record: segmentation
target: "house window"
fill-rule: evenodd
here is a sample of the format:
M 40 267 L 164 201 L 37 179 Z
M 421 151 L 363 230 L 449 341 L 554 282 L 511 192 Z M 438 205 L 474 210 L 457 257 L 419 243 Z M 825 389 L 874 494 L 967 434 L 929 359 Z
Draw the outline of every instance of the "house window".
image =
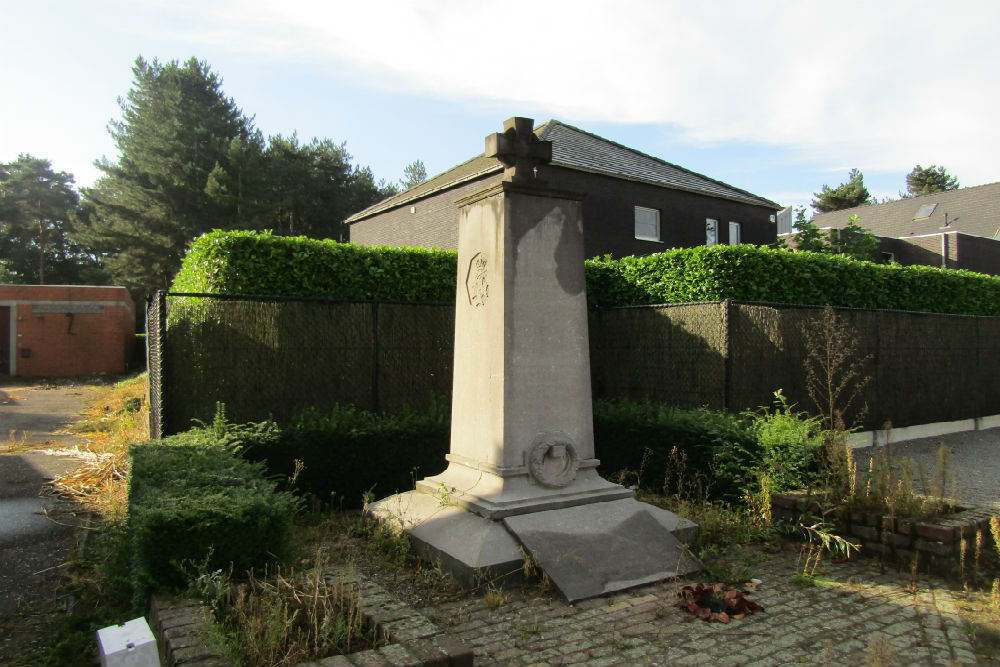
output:
M 895 254 L 892 252 L 881 252 L 880 255 L 882 263 L 892 263 L 896 262 Z
M 729 222 L 729 245 L 737 245 L 741 243 L 741 223 L 737 222 Z
M 706 219 L 706 246 L 711 247 L 718 244 L 718 221 L 713 219 Z
M 639 206 L 635 206 L 635 238 L 641 240 L 660 241 L 660 211 L 656 209 L 647 208 Z

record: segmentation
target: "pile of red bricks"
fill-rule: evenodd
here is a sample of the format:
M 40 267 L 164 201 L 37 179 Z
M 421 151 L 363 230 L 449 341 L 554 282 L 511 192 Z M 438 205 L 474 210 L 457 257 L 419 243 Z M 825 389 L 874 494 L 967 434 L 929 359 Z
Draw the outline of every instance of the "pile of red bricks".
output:
M 938 517 L 913 518 L 896 516 L 877 510 L 853 509 L 830 513 L 828 519 L 835 523 L 835 533 L 861 544 L 861 556 L 876 556 L 886 560 L 911 565 L 915 562 L 920 567 L 947 575 L 960 574 L 964 568 L 972 567 L 986 551 L 994 549 L 989 520 L 997 514 L 989 509 L 955 507 L 954 512 Z M 822 497 L 801 492 L 771 494 L 772 518 L 795 523 L 804 517 L 821 517 L 826 506 Z

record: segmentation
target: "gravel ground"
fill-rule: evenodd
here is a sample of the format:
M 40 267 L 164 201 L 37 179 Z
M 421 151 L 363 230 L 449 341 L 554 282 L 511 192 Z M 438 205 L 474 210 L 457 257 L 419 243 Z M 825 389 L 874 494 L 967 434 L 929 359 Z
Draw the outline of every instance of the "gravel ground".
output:
M 937 465 L 939 448 L 943 445 L 951 451 L 951 466 L 954 471 L 956 498 L 965 505 L 1000 508 L 1000 427 L 978 431 L 972 431 L 906 441 L 890 445 L 889 452 L 891 459 L 909 458 L 924 468 L 929 479 L 934 476 Z M 867 470 L 869 458 L 876 448 L 866 447 L 854 450 L 859 470 Z

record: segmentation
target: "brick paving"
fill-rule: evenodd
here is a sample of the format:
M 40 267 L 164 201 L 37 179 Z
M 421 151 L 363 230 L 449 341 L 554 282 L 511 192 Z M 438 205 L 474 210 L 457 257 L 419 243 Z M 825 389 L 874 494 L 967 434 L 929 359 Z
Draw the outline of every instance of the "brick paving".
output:
M 824 561 L 813 586 L 797 584 L 795 575 L 801 571 L 795 543 L 771 554 L 758 547 L 747 547 L 736 557 L 761 584 L 747 596 L 763 606 L 765 610 L 725 624 L 704 622 L 674 605 L 678 591 L 694 579 L 665 582 L 571 605 L 539 586 L 474 595 L 414 608 L 377 583 L 378 576 L 358 575 L 352 565 L 331 568 L 330 577 L 359 587 L 366 620 L 380 628 L 392 643 L 369 651 L 321 659 L 307 667 L 349 667 L 363 665 L 391 665 L 398 667 L 489 665 L 536 666 L 577 665 L 599 667 L 619 665 L 736 666 L 804 665 L 978 665 L 973 644 L 957 605 L 961 592 L 935 576 L 882 569 L 870 559 L 837 564 Z M 151 620 L 167 663 L 190 667 L 225 664 L 204 642 L 204 617 L 195 601 L 155 601 Z
M 728 624 L 708 623 L 673 605 L 678 589 L 691 581 L 667 582 L 569 606 L 554 594 L 530 590 L 506 593 L 506 602 L 491 609 L 480 595 L 419 610 L 437 625 L 473 648 L 476 665 L 582 665 L 593 667 L 616 665 L 976 665 L 972 644 L 948 586 L 938 579 L 920 574 L 912 584 L 908 572 L 882 571 L 869 561 L 822 565 L 823 574 L 814 586 L 802 586 L 793 580 L 798 569 L 796 553 L 761 554 L 750 570 L 763 583 L 748 596 L 766 609 Z

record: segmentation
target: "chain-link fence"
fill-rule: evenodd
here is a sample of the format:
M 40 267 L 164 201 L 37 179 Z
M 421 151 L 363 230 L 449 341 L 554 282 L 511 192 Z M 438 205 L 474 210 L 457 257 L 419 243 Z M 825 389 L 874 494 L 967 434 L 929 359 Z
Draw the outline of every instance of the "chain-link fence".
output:
M 176 294 L 162 295 L 165 306 L 150 315 L 165 324 L 148 329 L 162 331 L 163 340 L 150 343 L 150 350 L 159 349 L 158 377 L 154 377 L 152 358 L 150 364 L 150 387 L 161 394 L 152 423 L 161 422 L 163 435 L 190 428 L 193 420 L 211 421 L 218 403 L 224 403 L 228 417 L 234 421 L 262 420 L 269 417 L 285 422 L 306 408 L 328 409 L 337 404 L 352 404 L 364 410 L 396 412 L 405 408 L 423 409 L 429 401 L 450 396 L 454 314 L 451 304 L 415 304 L 198 295 L 197 299 Z M 170 312 L 180 306 L 182 315 Z
M 810 365 L 821 384 L 836 385 L 850 372 L 856 373 L 847 383 L 863 387 L 845 414 L 846 421 L 868 429 L 964 419 L 1000 413 L 1000 395 L 994 389 L 1000 373 L 1000 318 L 844 309 L 834 309 L 842 330 L 838 340 L 822 327 L 823 308 L 727 301 L 594 310 L 589 317 L 592 384 L 595 398 L 625 397 L 687 407 L 740 410 L 770 405 L 778 388 L 800 409 L 818 413 L 806 382 Z M 199 295 L 195 307 L 182 295 L 159 293 L 150 305 L 148 331 L 151 419 L 153 437 L 189 428 L 194 419 L 210 421 L 220 401 L 232 420 L 290 419 L 308 406 L 324 410 L 338 403 L 376 411 L 420 410 L 432 400 L 450 401 L 453 356 L 454 310 L 451 304 L 387 303 Z M 837 352 L 851 352 L 825 376 L 822 367 Z

